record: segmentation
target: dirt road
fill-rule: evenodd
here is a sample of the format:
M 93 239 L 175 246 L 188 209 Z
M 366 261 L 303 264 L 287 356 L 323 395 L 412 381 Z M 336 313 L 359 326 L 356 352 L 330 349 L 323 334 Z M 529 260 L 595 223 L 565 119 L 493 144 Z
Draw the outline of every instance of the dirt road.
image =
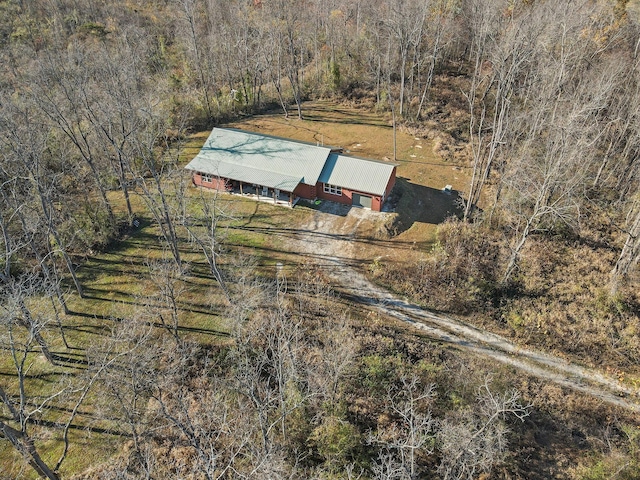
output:
M 508 339 L 450 317 L 435 314 L 395 296 L 386 290 L 371 283 L 355 266 L 356 249 L 355 234 L 360 223 L 373 215 L 381 215 L 362 209 L 350 208 L 327 204 L 317 211 L 311 221 L 299 230 L 305 233 L 299 234 L 292 245 L 301 254 L 307 255 L 322 265 L 329 277 L 344 290 L 369 308 L 377 310 L 380 314 L 397 319 L 435 339 L 512 366 L 537 377 L 600 399 L 605 402 L 640 412 L 640 389 L 623 384 L 615 378 L 589 368 L 582 367 L 555 356 L 518 346 Z

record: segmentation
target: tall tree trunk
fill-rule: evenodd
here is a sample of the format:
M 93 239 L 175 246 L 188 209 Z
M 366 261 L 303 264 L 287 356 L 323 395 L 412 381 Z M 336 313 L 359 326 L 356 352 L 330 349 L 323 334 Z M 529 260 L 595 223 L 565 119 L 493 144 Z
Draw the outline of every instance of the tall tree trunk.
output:
M 36 449 L 32 439 L 27 436 L 22 432 L 13 428 L 0 420 L 0 430 L 18 452 L 20 452 L 39 476 L 44 477 L 50 480 L 59 480 L 58 475 L 51 469 L 47 465 L 42 459 Z
M 50 233 L 54 240 L 72 278 L 72 280 L 80 297 L 84 299 L 84 294 L 82 286 L 76 274 L 74 265 L 65 248 L 61 240 L 54 221 L 52 212 L 53 208 L 46 194 L 43 190 L 37 179 L 34 179 L 36 183 L 44 216 L 47 223 L 48 233 Z
M 612 295 L 616 293 L 621 283 L 626 277 L 633 266 L 638 263 L 640 256 L 640 200 L 636 200 L 629 211 L 630 225 L 628 229 L 626 239 L 620 255 L 611 273 L 610 287 L 610 291 Z

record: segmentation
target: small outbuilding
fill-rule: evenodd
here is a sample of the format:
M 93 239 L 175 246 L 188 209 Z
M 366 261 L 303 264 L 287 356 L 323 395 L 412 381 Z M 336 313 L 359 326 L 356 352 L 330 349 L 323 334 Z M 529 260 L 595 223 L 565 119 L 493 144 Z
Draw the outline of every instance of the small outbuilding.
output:
M 192 171 L 192 180 L 195 185 L 243 195 L 249 195 L 278 204 L 294 206 L 300 198 L 309 200 L 322 199 L 379 211 L 393 188 L 396 177 L 396 164 L 353 157 L 341 154 L 339 149 L 233 129 L 214 128 L 200 152 L 185 168 Z

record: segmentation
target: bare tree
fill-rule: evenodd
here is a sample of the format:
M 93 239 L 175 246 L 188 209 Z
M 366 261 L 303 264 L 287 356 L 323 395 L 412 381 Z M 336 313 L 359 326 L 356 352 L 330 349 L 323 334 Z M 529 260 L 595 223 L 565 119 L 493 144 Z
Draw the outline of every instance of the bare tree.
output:
M 640 58 L 635 58 L 627 63 L 620 62 L 618 58 L 612 58 L 608 61 L 603 60 L 615 74 L 617 81 L 614 87 L 615 93 L 611 98 L 606 114 L 602 119 L 602 127 L 603 133 L 602 144 L 599 148 L 602 152 L 599 164 L 593 175 L 592 187 L 598 189 L 615 188 L 619 193 L 619 199 L 624 198 L 629 192 L 633 185 L 634 170 L 637 170 L 637 163 L 636 159 L 640 150 L 640 131 L 637 127 L 640 116 L 640 83 L 637 76 Z
M 469 107 L 469 135 L 473 160 L 473 171 L 464 213 L 465 220 L 470 218 L 472 210 L 476 205 L 493 166 L 493 162 L 507 129 L 508 115 L 513 87 L 523 63 L 530 59 L 531 52 L 521 46 L 534 45 L 534 39 L 528 38 L 524 26 L 530 24 L 530 20 L 526 14 L 516 19 L 512 10 L 509 24 L 504 29 L 505 44 L 495 47 L 495 54 L 491 55 L 491 39 L 499 37 L 500 19 L 499 5 L 495 2 L 471 1 L 470 22 L 473 34 L 472 41 L 473 67 L 469 92 L 465 94 Z M 488 73 L 485 63 L 491 58 L 491 69 Z M 491 122 L 487 125 L 487 115 L 491 116 Z
M 113 173 L 117 179 L 125 201 L 128 225 L 133 226 L 134 214 L 130 197 L 135 182 L 131 177 L 129 163 L 134 162 L 133 143 L 137 134 L 147 126 L 142 115 L 137 114 L 149 106 L 146 101 L 148 77 L 143 73 L 145 67 L 140 64 L 144 61 L 145 41 L 138 31 L 124 33 L 123 39 L 119 39 L 115 48 L 102 45 L 92 53 L 98 60 L 90 64 L 95 82 L 92 98 L 81 95 L 86 121 L 95 131 L 96 147 L 107 157 Z
M 233 475 L 248 478 L 280 478 L 274 452 L 263 453 L 261 442 L 256 443 L 256 436 L 260 438 L 259 426 L 254 421 L 254 406 L 244 395 L 238 396 L 231 383 L 213 374 L 218 367 L 215 360 L 200 350 L 196 345 L 185 342 L 179 346 L 162 352 L 162 356 L 171 355 L 165 358 L 161 373 L 151 389 L 151 404 L 159 422 L 156 435 L 161 435 L 173 442 L 178 441 L 191 447 L 194 461 L 188 463 L 175 473 L 183 475 L 197 474 L 209 479 L 228 478 Z
M 510 162 L 506 165 L 502 184 L 504 194 L 501 203 L 508 215 L 513 234 L 510 254 L 502 281 L 507 282 L 517 266 L 520 254 L 530 234 L 551 229 L 555 223 L 574 228 L 577 224 L 583 189 L 588 181 L 588 171 L 594 163 L 595 150 L 603 134 L 599 118 L 609 102 L 616 76 L 604 65 L 588 68 L 587 58 L 593 53 L 581 40 L 582 23 L 571 17 L 571 23 L 562 27 L 564 34 L 558 55 L 541 58 L 534 71 L 529 73 L 526 92 L 521 95 L 527 107 L 514 115 L 512 127 L 515 134 L 511 141 Z
M 283 75 L 288 79 L 296 105 L 299 119 L 302 119 L 302 111 L 303 89 L 302 75 L 304 67 L 304 44 L 300 27 L 305 12 L 289 2 L 280 0 L 266 4 L 263 9 L 268 10 L 273 19 L 274 39 L 277 43 L 273 45 L 277 50 L 277 66 L 282 68 L 282 71 L 276 70 L 274 74 L 278 76 Z
M 237 104 L 249 110 L 260 104 L 265 71 L 270 67 L 264 57 L 272 55 L 275 47 L 279 47 L 268 40 L 272 20 L 266 11 L 249 2 L 240 2 L 232 3 L 209 0 L 207 4 L 208 28 L 208 44 L 219 68 L 219 74 L 225 78 L 230 93 L 228 101 L 234 111 Z M 273 80 L 277 89 L 282 88 L 276 76 Z
M 55 297 L 66 315 L 69 311 L 61 284 L 62 280 L 55 262 L 55 257 L 49 253 L 41 251 L 37 239 L 37 232 L 43 227 L 39 220 L 34 220 L 37 216 L 31 215 L 18 186 L 18 179 L 14 177 L 6 181 L 0 191 L 2 202 L 1 211 L 7 212 L 8 217 L 0 213 L 0 226 L 5 252 L 3 256 L 4 271 L 0 276 L 1 283 L 9 284 L 12 280 L 12 272 L 15 265 L 14 261 L 18 259 L 20 254 L 27 255 L 29 251 L 35 258 L 37 267 L 41 269 L 45 279 L 55 290 Z M 54 296 L 52 296 L 51 301 L 65 346 L 69 346 L 60 322 Z
M 38 76 L 32 83 L 31 100 L 35 108 L 39 108 L 57 131 L 61 132 L 64 139 L 68 140 L 84 163 L 88 166 L 91 172 L 91 179 L 99 192 L 102 203 L 107 212 L 111 228 L 115 228 L 116 221 L 112 206 L 107 196 L 107 188 L 104 184 L 104 174 L 98 153 L 97 143 L 93 137 L 93 133 L 85 121 L 86 116 L 83 110 L 85 105 L 92 105 L 97 100 L 92 98 L 94 90 L 90 76 L 90 70 L 82 66 L 91 63 L 85 51 L 77 44 L 66 54 L 50 53 L 40 60 Z
M 155 288 L 155 296 L 159 304 L 154 309 L 159 317 L 162 325 L 169 331 L 177 343 L 181 342 L 179 332 L 181 308 L 179 304 L 182 295 L 186 292 L 187 288 L 185 284 L 186 267 L 179 269 L 174 262 L 167 259 L 153 260 L 147 258 L 146 263 L 149 273 L 149 277 Z M 164 319 L 168 311 L 169 319 Z
M 640 259 L 640 196 L 637 195 L 632 201 L 627 216 L 627 224 L 625 241 L 619 257 L 611 273 L 610 288 L 611 293 L 615 294 L 621 282 L 625 279 L 632 268 L 637 264 Z
M 29 372 L 37 360 L 37 351 L 48 355 L 48 348 L 42 337 L 42 333 L 48 323 L 46 318 L 33 315 L 27 308 L 26 303 L 29 298 L 40 293 L 41 283 L 33 276 L 27 276 L 3 286 L 1 291 L 0 316 L 0 343 L 3 350 L 9 353 L 16 380 L 16 391 L 9 392 L 0 386 L 0 405 L 4 411 L 3 416 L 4 420 L 0 420 L 0 429 L 5 440 L 9 441 L 39 475 L 52 480 L 58 480 L 58 475 L 41 457 L 36 444 L 36 438 L 33 434 L 30 427 L 35 419 L 40 417 L 50 404 L 67 392 L 67 386 L 63 383 L 54 382 L 45 395 L 31 395 L 28 379 Z
M 296 363 L 297 352 L 300 333 L 299 326 L 286 324 L 287 320 L 285 316 L 273 312 L 260 319 L 260 325 L 252 324 L 249 330 L 243 329 L 245 338 L 237 342 L 236 359 L 236 388 L 250 403 L 255 414 L 255 420 L 260 432 L 260 443 L 263 455 L 271 455 L 275 448 L 275 433 L 279 430 L 284 438 L 287 430 L 287 418 L 291 412 L 301 407 L 303 395 L 297 399 L 299 392 L 290 390 L 293 387 L 302 388 L 296 373 L 302 367 L 301 362 Z M 289 395 L 293 395 L 291 403 Z M 249 335 L 250 331 L 256 332 Z
M 149 400 L 160 379 L 160 364 L 164 347 L 163 337 L 157 334 L 156 329 L 143 312 L 137 312 L 124 321 L 115 321 L 109 336 L 92 346 L 88 351 L 89 372 L 93 377 L 98 378 L 102 394 L 99 398 L 96 407 L 99 414 L 106 418 L 117 419 L 119 426 L 125 430 L 132 440 L 134 455 L 129 460 L 127 468 L 142 473 L 145 478 L 153 478 L 155 459 L 152 453 L 152 438 L 159 426 L 157 413 L 149 407 Z
M 399 57 L 399 65 L 397 69 L 400 75 L 399 86 L 399 110 L 398 114 L 402 117 L 405 111 L 406 81 L 407 72 L 413 72 L 415 65 L 409 63 L 413 52 L 419 49 L 419 46 L 422 40 L 424 28 L 429 2 L 415 2 L 411 0 L 402 0 L 389 3 L 389 12 L 385 16 L 386 20 L 386 27 L 389 31 L 389 36 L 395 41 L 393 45 L 397 50 Z
M 455 479 L 474 479 L 483 473 L 489 473 L 493 467 L 501 462 L 507 450 L 507 437 L 508 430 L 506 421 L 509 416 L 523 421 L 529 415 L 531 406 L 521 404 L 519 393 L 514 390 L 501 393 L 491 391 L 491 380 L 487 379 L 477 390 L 477 405 L 468 408 L 456 415 L 445 419 L 440 424 L 437 435 L 441 460 L 439 472 L 444 480 Z
M 374 480 L 402 480 L 406 478 L 406 472 L 405 470 L 398 460 L 395 454 L 384 448 L 379 451 L 378 457 L 374 463 L 373 463 L 371 468 Z
M 278 100 L 283 111 L 285 118 L 289 118 L 288 103 L 285 94 L 282 82 L 284 66 L 284 57 L 285 53 L 279 32 L 270 24 L 263 26 L 267 31 L 266 38 L 270 48 L 262 50 L 264 61 L 267 66 L 267 71 L 268 77 L 276 92 Z
M 58 178 L 62 175 L 48 169 L 49 134 L 51 129 L 34 121 L 32 110 L 25 106 L 6 103 L 0 117 L 0 124 L 3 128 L 3 134 L 0 138 L 0 145 L 4 159 L 1 167 L 4 179 L 14 179 L 14 184 L 22 189 L 25 182 L 29 185 L 30 195 L 20 200 L 33 204 L 32 211 L 41 218 L 47 237 L 44 242 L 45 248 L 44 256 L 60 254 L 71 276 L 79 295 L 83 296 L 82 286 L 76 274 L 74 265 L 68 251 L 68 247 L 59 228 L 61 214 L 58 195 L 65 193 L 59 191 Z
M 334 318 L 328 318 L 321 338 L 323 343 L 317 352 L 319 363 L 311 372 L 316 378 L 317 387 L 322 391 L 322 396 L 330 402 L 337 402 L 340 397 L 340 386 L 346 376 L 353 366 L 358 346 L 357 342 L 354 338 L 354 332 L 350 325 L 349 319 L 345 314 Z
M 394 422 L 378 431 L 372 438 L 374 442 L 382 444 L 388 453 L 381 452 L 376 470 L 384 478 L 400 478 L 413 480 L 420 477 L 419 456 L 432 453 L 432 447 L 436 422 L 429 409 L 430 404 L 434 396 L 435 385 L 423 386 L 416 375 L 402 376 L 398 391 L 389 391 L 387 403 Z
M 200 86 L 202 93 L 203 105 L 210 121 L 213 117 L 210 94 L 213 77 L 208 66 L 208 59 L 207 55 L 203 55 L 201 51 L 203 40 L 203 36 L 198 32 L 197 20 L 201 17 L 201 13 L 198 9 L 199 2 L 192 0 L 174 0 L 180 10 L 182 15 L 181 19 L 185 26 L 187 33 L 189 51 L 193 54 L 191 62 L 194 69 L 197 73 Z
M 171 184 L 171 176 L 176 177 L 177 182 L 183 182 L 187 180 L 176 167 L 176 159 L 168 148 L 165 126 L 160 118 L 160 112 L 155 112 L 152 105 L 150 109 L 135 112 L 143 116 L 144 129 L 140 130 L 132 141 L 132 155 L 137 161 L 130 161 L 127 165 L 139 189 L 140 194 L 160 230 L 162 237 L 170 251 L 177 267 L 182 269 L 182 262 L 176 221 L 179 216 L 179 202 L 173 201 L 166 187 Z
M 446 47 L 448 32 L 452 28 L 452 24 L 455 14 L 454 4 L 446 0 L 437 0 L 432 3 L 428 9 L 428 15 L 426 19 L 426 42 L 428 65 L 420 100 L 415 116 L 416 120 L 420 120 L 422 110 L 426 101 L 429 99 L 429 91 L 431 88 L 436 67 L 443 51 Z
M 181 223 L 186 230 L 191 241 L 199 247 L 206 259 L 210 272 L 218 283 L 226 297 L 230 301 L 230 295 L 218 264 L 225 232 L 219 225 L 221 220 L 228 220 L 233 218 L 233 213 L 224 211 L 220 206 L 216 192 L 212 195 L 201 191 L 197 202 L 201 207 L 201 213 L 197 215 L 192 214 L 186 205 L 182 209 L 183 215 Z M 186 195 L 181 191 L 178 198 L 187 199 Z

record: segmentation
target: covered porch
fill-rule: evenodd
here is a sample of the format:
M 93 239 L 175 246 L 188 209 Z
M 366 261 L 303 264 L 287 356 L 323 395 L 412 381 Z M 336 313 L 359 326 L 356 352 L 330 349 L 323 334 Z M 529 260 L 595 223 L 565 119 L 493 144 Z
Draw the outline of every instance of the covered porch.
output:
M 281 206 L 287 206 L 291 208 L 297 204 L 300 198 L 291 192 L 268 186 L 243 182 L 229 179 L 227 193 L 250 198 L 254 200 Z

